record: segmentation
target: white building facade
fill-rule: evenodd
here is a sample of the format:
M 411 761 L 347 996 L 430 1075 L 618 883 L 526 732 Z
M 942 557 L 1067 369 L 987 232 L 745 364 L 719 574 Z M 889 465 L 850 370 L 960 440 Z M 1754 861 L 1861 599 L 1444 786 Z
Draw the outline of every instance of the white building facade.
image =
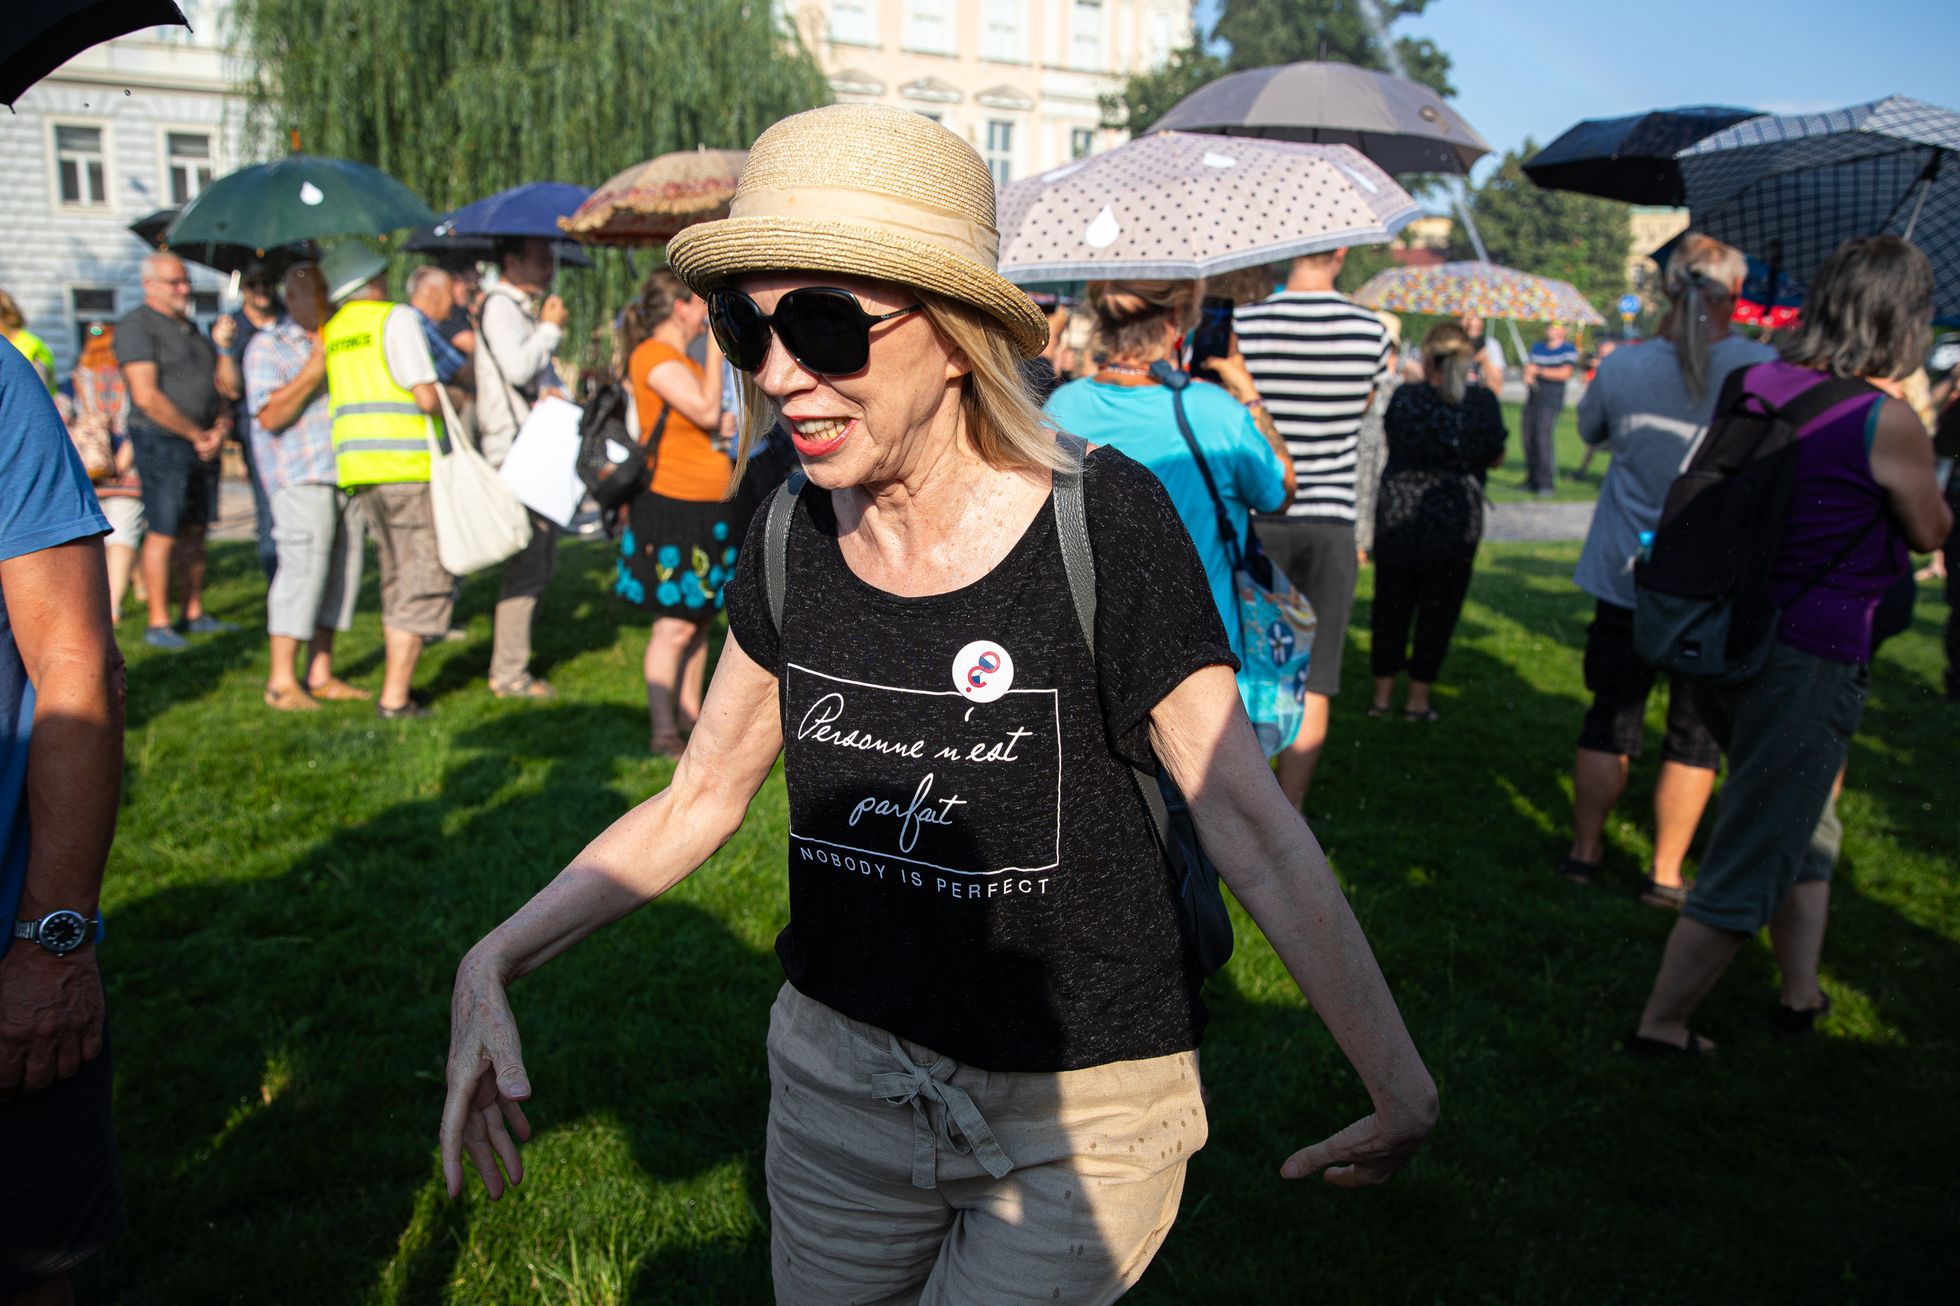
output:
M 181 206 L 212 180 L 252 160 L 241 157 L 246 106 L 233 90 L 235 70 L 225 46 L 226 0 L 178 0 L 193 28 L 152 28 L 91 48 L 22 94 L 13 114 L 0 113 L 0 231 L 0 285 L 18 301 L 31 329 L 48 341 L 64 374 L 73 364 L 87 322 L 116 319 L 142 302 L 139 265 L 148 249 L 126 226 L 159 209 Z M 219 311 L 224 279 L 208 269 L 191 266 L 198 316 L 207 321 Z
M 1002 185 L 1121 143 L 1125 135 L 1101 127 L 1100 96 L 1119 90 L 1128 74 L 1160 66 L 1192 37 L 1192 6 L 1188 0 L 790 0 L 791 16 L 821 64 L 839 101 L 895 104 L 934 118 L 969 141 L 987 161 Z

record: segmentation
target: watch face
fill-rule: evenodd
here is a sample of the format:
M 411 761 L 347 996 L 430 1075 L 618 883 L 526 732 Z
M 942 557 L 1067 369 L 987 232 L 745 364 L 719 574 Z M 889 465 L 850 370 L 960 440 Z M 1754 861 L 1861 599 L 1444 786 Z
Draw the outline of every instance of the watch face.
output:
M 40 934 L 40 941 L 53 952 L 67 953 L 81 946 L 86 940 L 86 920 L 77 912 L 64 910 L 52 913 L 43 919 Z

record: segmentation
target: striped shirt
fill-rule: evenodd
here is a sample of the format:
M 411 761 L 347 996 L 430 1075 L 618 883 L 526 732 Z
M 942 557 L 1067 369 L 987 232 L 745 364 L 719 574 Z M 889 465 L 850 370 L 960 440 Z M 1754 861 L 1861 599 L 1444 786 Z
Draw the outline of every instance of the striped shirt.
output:
M 1352 523 L 1355 519 L 1358 432 L 1374 387 L 1391 369 L 1391 342 L 1381 321 L 1336 292 L 1284 292 L 1235 310 L 1234 325 L 1241 353 L 1292 457 L 1297 489 L 1288 517 Z

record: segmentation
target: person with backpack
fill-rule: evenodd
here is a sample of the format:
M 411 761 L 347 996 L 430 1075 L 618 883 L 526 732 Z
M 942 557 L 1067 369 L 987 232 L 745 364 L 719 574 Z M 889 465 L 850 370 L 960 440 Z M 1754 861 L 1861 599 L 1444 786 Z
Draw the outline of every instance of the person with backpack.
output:
M 1339 886 L 1304 821 L 1283 796 L 1241 708 L 1223 628 L 1195 553 L 1160 480 L 1117 450 L 1061 441 L 1035 408 L 1020 369 L 1048 340 L 1040 310 L 996 271 L 995 185 L 981 155 L 939 124 L 894 106 L 838 105 L 784 118 L 754 141 L 727 219 L 690 226 L 667 246 L 671 267 L 707 303 L 712 329 L 744 381 L 744 450 L 781 417 L 804 472 L 753 526 L 728 599 L 730 625 L 699 724 L 666 789 L 615 822 L 539 895 L 470 950 L 457 972 L 441 1147 L 448 1192 L 460 1194 L 466 1153 L 494 1197 L 519 1176 L 530 1081 L 510 1004 L 511 982 L 680 882 L 733 836 L 780 754 L 789 798 L 789 921 L 775 945 L 787 977 L 770 1016 L 767 1178 L 776 1300 L 1000 1301 L 1003 1297 L 1112 1302 L 1141 1276 L 1175 1219 L 1188 1162 L 1208 1136 L 1196 1052 L 1205 1020 L 1198 963 L 1136 768 L 1161 763 L 1187 795 L 1206 848 L 1361 1075 L 1375 1112 L 1285 1160 L 1282 1174 L 1354 1186 L 1388 1180 L 1435 1125 L 1438 1095 Z
M 1596 599 L 1584 653 L 1585 684 L 1593 699 L 1580 724 L 1573 770 L 1573 836 L 1556 870 L 1577 883 L 1591 883 L 1604 861 L 1606 820 L 1626 788 L 1632 761 L 1642 755 L 1647 703 L 1659 674 L 1634 651 L 1635 566 L 1645 537 L 1656 529 L 1667 492 L 1710 421 L 1724 384 L 1735 370 L 1775 358 L 1774 349 L 1731 332 L 1729 324 L 1747 265 L 1742 253 L 1703 234 L 1683 236 L 1664 273 L 1663 288 L 1671 303 L 1655 337 L 1604 356 L 1578 407 L 1581 439 L 1611 455 L 1573 582 Z M 1638 893 L 1648 905 L 1676 909 L 1687 896 L 1681 868 L 1706 807 L 1721 759 L 1683 676 L 1670 675 L 1662 759 L 1654 790 L 1654 848 Z
M 1817 979 L 1841 830 L 1835 799 L 1867 691 L 1874 615 L 1884 594 L 1911 567 L 1907 550 L 1936 548 L 1954 523 L 1933 474 L 1933 452 L 1923 424 L 1902 396 L 1901 380 L 1919 367 L 1927 351 L 1934 277 L 1927 257 L 1904 239 L 1883 236 L 1852 239 L 1839 247 L 1811 281 L 1801 325 L 1780 344 L 1781 360 L 1748 369 L 1683 477 L 1762 476 L 1752 497 L 1769 506 L 1750 525 L 1768 557 L 1760 582 L 1766 649 L 1696 650 L 1763 666 L 1740 682 L 1698 679 L 1695 698 L 1730 767 L 1699 874 L 1666 945 L 1656 982 L 1626 1050 L 1644 1056 L 1705 1052 L 1713 1045 L 1688 1027 L 1695 1011 L 1744 942 L 1768 925 L 1782 988 L 1772 1028 L 1790 1034 L 1808 1033 L 1831 1006 Z M 1752 457 L 1727 457 L 1728 426 L 1750 413 L 1764 414 Z M 1674 518 L 1693 509 L 1678 490 L 1670 499 L 1653 552 L 1660 566 Z M 1738 616 L 1754 609 L 1758 595 L 1739 591 L 1731 597 Z M 1781 467 L 1786 488 L 1773 498 L 1760 491 Z M 1694 566 L 1686 560 L 1666 565 L 1673 579 Z M 1710 479 L 1701 494 L 1722 496 L 1719 479 Z M 1746 505 L 1719 499 L 1730 519 Z M 1777 450 L 1782 425 L 1795 427 Z
M 701 711 L 709 624 L 722 608 L 748 518 L 742 502 L 727 500 L 734 464 L 709 435 L 719 426 L 723 381 L 720 354 L 710 339 L 706 367 L 688 357 L 686 348 L 706 331 L 707 306 L 666 267 L 649 272 L 638 298 L 622 315 L 622 347 L 640 429 L 636 433 L 648 473 L 647 485 L 629 501 L 615 569 L 614 594 L 654 614 L 643 663 L 650 723 L 650 751 L 676 761 Z

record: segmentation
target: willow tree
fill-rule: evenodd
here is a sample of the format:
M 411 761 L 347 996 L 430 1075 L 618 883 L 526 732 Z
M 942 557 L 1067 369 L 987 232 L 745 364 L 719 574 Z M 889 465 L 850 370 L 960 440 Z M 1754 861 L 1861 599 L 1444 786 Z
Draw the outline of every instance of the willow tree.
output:
M 634 163 L 668 151 L 698 147 L 746 148 L 763 127 L 785 114 L 829 102 L 830 91 L 813 58 L 768 0 L 235 0 L 236 44 L 250 59 L 251 128 L 262 152 L 282 151 L 294 135 L 307 152 L 358 159 L 399 178 L 440 213 L 521 182 L 556 180 L 594 186 Z M 560 278 L 577 323 L 599 322 L 633 290 L 623 257 L 599 253 L 595 270 Z

